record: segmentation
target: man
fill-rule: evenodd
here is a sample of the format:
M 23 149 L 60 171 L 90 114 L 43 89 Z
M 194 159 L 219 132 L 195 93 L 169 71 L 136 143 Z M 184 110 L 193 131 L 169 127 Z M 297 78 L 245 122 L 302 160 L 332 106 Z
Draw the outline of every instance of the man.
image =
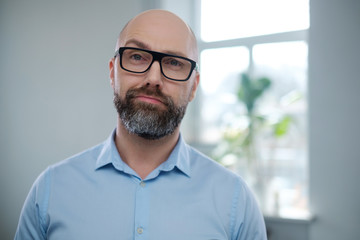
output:
M 114 91 L 114 101 L 118 114 L 117 128 L 105 142 L 48 168 L 35 182 L 24 205 L 16 234 L 15 239 L 137 239 L 163 240 L 240 239 L 266 239 L 263 218 L 251 193 L 242 180 L 237 176 L 196 151 L 185 143 L 179 132 L 179 125 L 189 102 L 194 98 L 199 82 L 199 75 L 196 62 L 198 58 L 196 40 L 191 30 L 182 20 L 172 13 L 161 10 L 151 10 L 140 14 L 131 20 L 122 31 L 117 41 L 115 56 L 109 62 L 111 85 Z

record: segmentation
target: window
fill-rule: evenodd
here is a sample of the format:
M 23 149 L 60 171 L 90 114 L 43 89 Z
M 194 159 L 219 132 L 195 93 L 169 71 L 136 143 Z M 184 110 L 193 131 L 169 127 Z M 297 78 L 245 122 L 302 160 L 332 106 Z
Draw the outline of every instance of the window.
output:
M 162 2 L 166 9 L 173 11 L 190 23 L 199 39 L 201 83 L 195 104 L 189 107 L 182 131 L 188 142 L 242 176 L 254 190 L 264 214 L 296 218 L 308 217 L 307 125 L 307 30 L 309 26 L 309 0 L 225 0 L 221 1 L 211 0 L 184 1 L 181 6 L 170 1 L 163 0 Z M 243 78 L 250 78 L 252 83 L 256 80 L 265 84 L 255 103 L 254 111 L 249 114 L 248 107 L 241 98 L 245 88 L 242 84 Z M 250 148 L 246 147 L 249 129 L 256 129 Z
M 225 48 L 206 49 L 202 51 L 200 56 L 201 66 L 201 78 L 200 85 L 202 93 L 202 102 L 200 119 L 205 127 L 202 130 L 199 141 L 209 144 L 220 142 L 221 132 L 219 126 L 223 121 L 223 117 L 227 115 L 231 110 L 236 100 L 233 91 L 237 86 L 237 77 L 239 72 L 246 71 L 249 65 L 249 50 L 245 47 L 229 47 Z
M 285 0 L 224 0 L 220 1 L 214 0 L 203 0 L 201 3 L 201 36 L 202 40 L 207 42 L 240 38 L 244 37 L 255 36 L 306 29 L 309 27 L 309 17 L 308 2 L 303 0 L 293 0 L 291 1 Z

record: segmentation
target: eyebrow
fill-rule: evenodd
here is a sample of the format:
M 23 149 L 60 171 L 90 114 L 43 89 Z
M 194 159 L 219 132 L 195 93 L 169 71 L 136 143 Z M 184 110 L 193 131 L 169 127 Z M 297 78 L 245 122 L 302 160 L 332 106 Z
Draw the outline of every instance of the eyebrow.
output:
M 135 39 L 128 39 L 130 40 L 126 41 L 125 46 L 127 46 L 129 44 L 133 44 L 140 48 L 146 49 L 147 50 L 151 50 L 149 46 L 145 43 Z
M 129 44 L 133 44 L 140 48 L 147 50 L 152 50 L 150 46 L 147 44 L 143 42 L 133 38 L 134 39 L 128 39 L 130 40 L 126 41 L 124 46 L 127 46 Z M 180 53 L 182 52 L 167 50 L 169 51 L 165 51 L 162 53 L 166 53 L 169 54 L 184 57 L 188 57 L 184 55 L 186 54 Z

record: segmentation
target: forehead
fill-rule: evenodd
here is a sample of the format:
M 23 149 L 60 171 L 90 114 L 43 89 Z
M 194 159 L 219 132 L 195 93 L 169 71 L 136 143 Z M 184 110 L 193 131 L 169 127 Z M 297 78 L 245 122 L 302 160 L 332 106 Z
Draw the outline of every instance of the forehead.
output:
M 175 52 L 186 57 L 195 58 L 196 53 L 194 51 L 194 39 L 188 26 L 178 17 L 168 12 L 149 12 L 138 16 L 129 22 L 120 37 L 118 45 L 121 46 L 130 46 L 136 44 L 136 42 L 141 42 L 143 46 L 137 46 L 139 47 L 143 47 L 151 50 L 163 52 Z

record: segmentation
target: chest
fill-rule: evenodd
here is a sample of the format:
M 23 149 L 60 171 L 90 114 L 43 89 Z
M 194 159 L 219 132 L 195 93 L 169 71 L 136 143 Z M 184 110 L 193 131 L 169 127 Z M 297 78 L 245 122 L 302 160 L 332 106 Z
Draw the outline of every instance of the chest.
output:
M 185 178 L 175 179 L 164 181 L 154 181 L 142 182 L 135 179 L 108 184 L 99 183 L 87 188 L 77 187 L 73 184 L 59 192 L 53 191 L 49 204 L 48 217 L 49 221 L 48 232 L 49 239 L 132 239 L 176 240 L 230 239 L 230 214 L 231 206 L 219 201 L 214 196 L 216 190 L 209 187 L 200 186 Z M 224 202 L 231 202 L 230 199 Z

